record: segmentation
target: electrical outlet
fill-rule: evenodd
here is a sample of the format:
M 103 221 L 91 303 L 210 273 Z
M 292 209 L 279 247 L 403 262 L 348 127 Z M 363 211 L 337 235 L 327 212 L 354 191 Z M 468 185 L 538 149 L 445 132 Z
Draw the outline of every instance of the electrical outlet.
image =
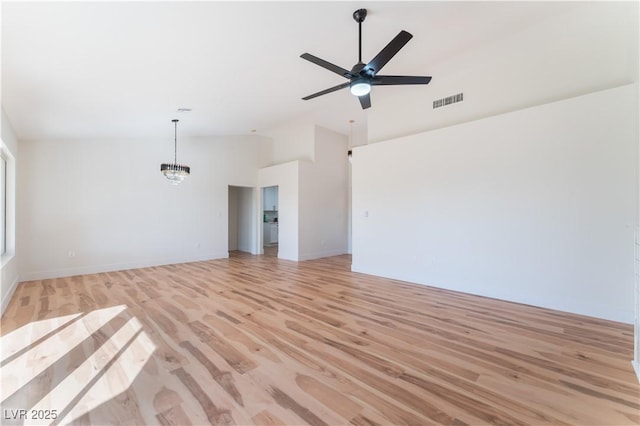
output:
M 75 257 L 75 251 L 69 251 L 68 254 L 69 257 Z

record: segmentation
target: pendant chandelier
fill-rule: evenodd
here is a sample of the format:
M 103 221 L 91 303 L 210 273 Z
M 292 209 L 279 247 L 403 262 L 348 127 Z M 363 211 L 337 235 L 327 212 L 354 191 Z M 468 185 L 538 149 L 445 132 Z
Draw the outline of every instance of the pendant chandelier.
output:
M 171 184 L 176 185 L 180 184 L 184 179 L 184 178 L 190 174 L 190 167 L 185 165 L 177 164 L 177 127 L 178 119 L 173 119 L 172 121 L 174 124 L 174 163 L 162 163 L 160 170 L 169 181 Z

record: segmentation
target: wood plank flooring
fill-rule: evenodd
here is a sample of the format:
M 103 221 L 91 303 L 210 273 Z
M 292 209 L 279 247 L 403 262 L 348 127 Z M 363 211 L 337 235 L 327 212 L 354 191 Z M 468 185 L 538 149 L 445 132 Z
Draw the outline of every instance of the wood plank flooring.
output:
M 321 425 L 536 424 L 616 425 L 640 423 L 640 389 L 632 369 L 633 329 L 627 325 L 349 272 L 349 255 L 298 263 L 235 252 L 227 259 L 21 283 L 2 319 L 0 372 L 2 424 L 204 424 Z

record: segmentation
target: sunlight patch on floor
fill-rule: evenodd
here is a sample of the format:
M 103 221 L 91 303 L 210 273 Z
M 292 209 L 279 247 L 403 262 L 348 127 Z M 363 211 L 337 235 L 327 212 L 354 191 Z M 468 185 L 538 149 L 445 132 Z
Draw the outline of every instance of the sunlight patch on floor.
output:
M 1 359 L 0 363 L 2 367 L 13 359 L 15 355 L 31 346 L 39 340 L 44 338 L 50 333 L 64 326 L 82 316 L 82 313 L 75 314 L 37 321 L 32 322 L 1 337 L 0 338 L 0 351 Z
M 94 311 L 30 323 L 4 337 L 1 342 L 2 358 L 0 399 L 3 413 L 8 411 L 12 416 L 20 410 L 27 410 L 26 418 L 21 419 L 27 424 L 64 424 L 72 422 L 127 391 L 157 348 L 144 331 L 141 322 L 129 313 L 125 304 Z M 55 418 L 41 419 L 31 418 L 32 413 L 45 412 L 55 410 Z M 3 416 L 4 422 L 12 422 Z M 36 340 L 35 346 L 28 345 Z

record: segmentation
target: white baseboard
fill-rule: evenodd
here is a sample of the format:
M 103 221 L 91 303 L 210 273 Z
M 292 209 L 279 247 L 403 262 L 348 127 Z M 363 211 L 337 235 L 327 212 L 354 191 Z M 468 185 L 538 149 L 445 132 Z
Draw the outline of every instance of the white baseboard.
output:
M 294 261 L 298 262 L 297 261 L 299 260 L 297 254 L 298 253 L 293 252 L 289 253 L 285 251 L 284 251 L 279 247 L 277 255 L 278 259 Z
M 60 269 L 45 271 L 34 271 L 21 274 L 21 281 L 28 281 L 57 278 L 73 276 L 117 271 L 175 264 L 203 261 L 216 259 L 229 258 L 228 252 L 221 252 L 219 253 L 209 253 L 193 256 L 159 259 L 114 264 L 96 265 Z
M 332 250 L 325 251 L 312 253 L 301 254 L 298 256 L 298 260 L 301 261 L 309 260 L 328 257 L 346 254 L 346 249 L 336 249 Z
M 631 363 L 634 369 L 639 382 L 640 384 L 640 363 L 637 361 L 632 361 Z
M 16 289 L 18 284 L 20 281 L 18 275 L 11 284 L 9 290 L 5 295 L 1 302 L 0 309 L 0 316 L 3 315 Z

